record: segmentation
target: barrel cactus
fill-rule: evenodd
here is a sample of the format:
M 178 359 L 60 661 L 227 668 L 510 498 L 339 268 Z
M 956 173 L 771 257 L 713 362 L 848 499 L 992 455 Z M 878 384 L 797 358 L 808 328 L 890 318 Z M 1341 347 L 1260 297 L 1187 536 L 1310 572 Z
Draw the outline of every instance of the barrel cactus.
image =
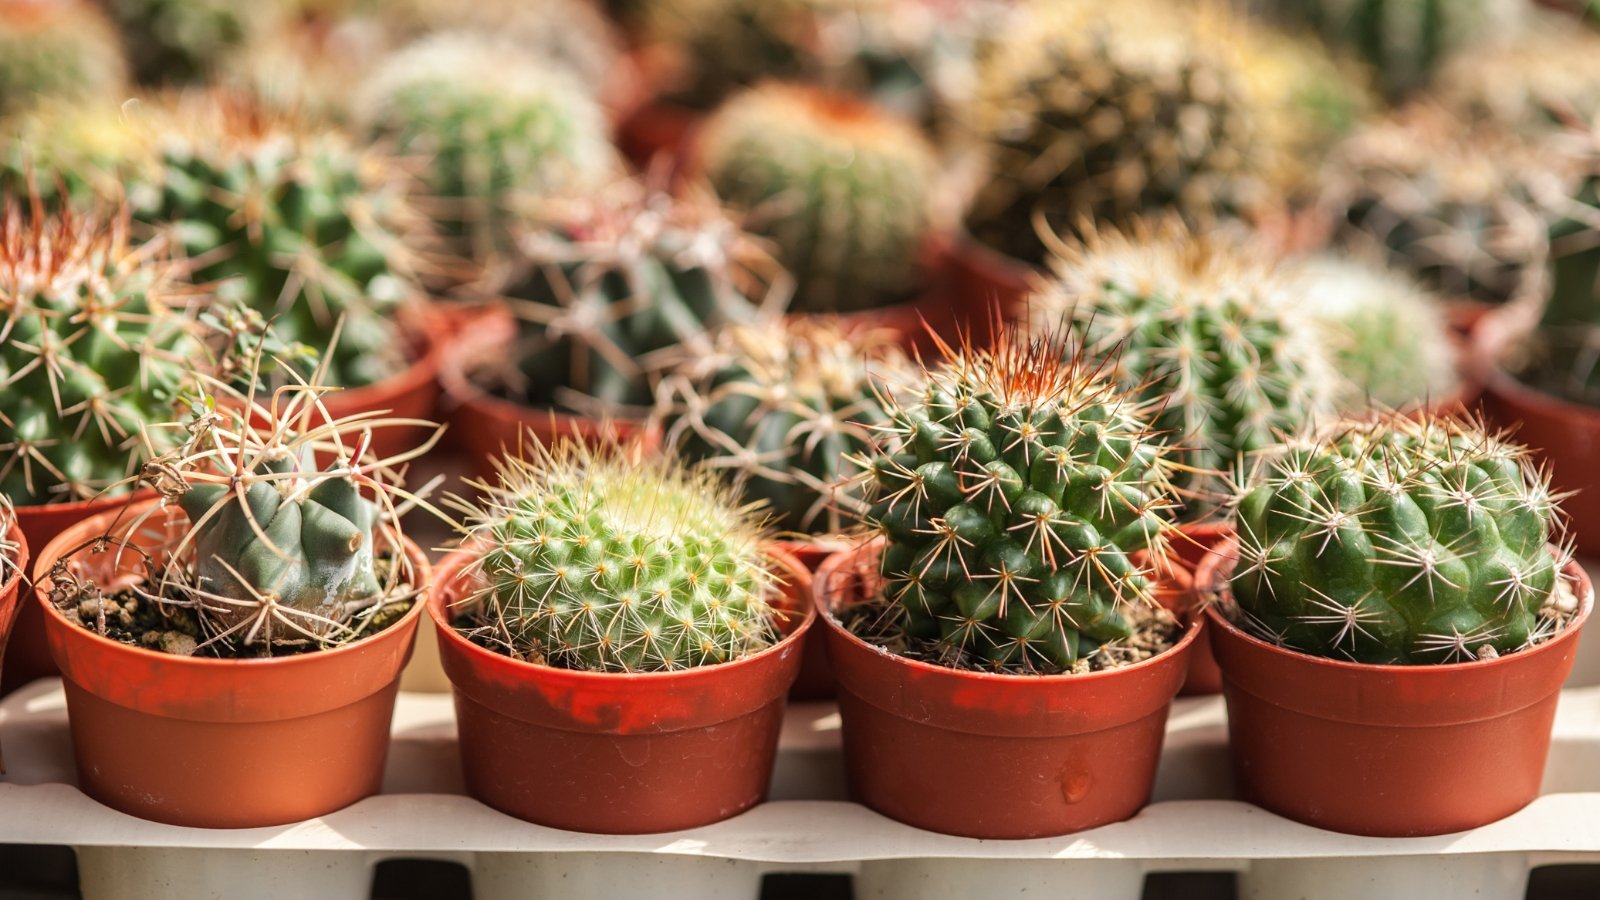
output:
M 527 460 L 510 458 L 483 506 L 470 519 L 471 547 L 483 548 L 477 567 L 483 587 L 467 600 L 486 636 L 515 657 L 559 667 L 601 672 L 665 671 L 734 661 L 767 647 L 775 638 L 773 595 L 777 585 L 762 547 L 763 528 L 758 514 L 740 504 L 712 472 L 689 470 L 669 457 L 632 458 L 616 449 L 586 450 L 564 442 Z
M 120 99 L 127 78 L 126 65 L 114 29 L 97 7 L 86 0 L 12 0 L 0 4 L 0 120 L 30 110 L 41 100 L 53 98 L 81 101 Z
M 1153 598 L 1153 562 L 1165 559 L 1165 514 L 1172 501 L 1162 463 L 1165 446 L 1150 429 L 1141 406 L 1090 363 L 1062 358 L 1054 341 L 1005 334 L 996 349 L 953 353 L 945 365 L 927 374 L 924 390 L 890 406 L 890 419 L 867 458 L 871 468 L 866 521 L 886 536 L 880 567 L 887 598 L 898 605 L 908 635 L 936 642 L 946 662 L 1016 671 L 1069 672 L 1103 645 L 1131 635 L 1130 609 Z
M 677 198 L 628 179 L 594 195 L 544 204 L 541 217 L 522 234 L 499 288 L 518 324 L 515 345 L 504 358 L 482 361 L 474 374 L 484 386 L 533 405 L 559 405 L 600 415 L 647 411 L 653 400 L 651 376 L 685 346 L 694 352 L 710 350 L 710 330 L 734 322 L 749 322 L 780 311 L 782 273 L 760 243 L 745 233 L 707 196 L 691 192 Z
M 859 457 L 871 443 L 873 428 L 886 422 L 882 396 L 908 380 L 909 362 L 888 332 L 849 330 L 826 318 L 796 317 L 763 325 L 735 325 L 719 331 L 711 354 L 688 354 L 659 385 L 657 411 L 666 421 L 668 443 L 677 447 L 684 458 L 724 476 L 747 500 L 764 502 L 780 528 L 798 534 L 837 534 L 844 529 L 848 516 L 859 503 Z
M 1121 388 L 1160 405 L 1150 424 L 1177 448 L 1174 481 L 1195 516 L 1225 500 L 1227 478 L 1244 454 L 1262 449 L 1332 411 L 1340 380 L 1286 270 L 1247 237 L 1222 232 L 1198 233 L 1171 217 L 1120 230 L 1091 231 L 1080 244 L 1062 247 L 1050 262 L 1050 273 L 1029 305 L 1033 328 L 1047 333 L 1072 325 L 1074 338 L 1090 356 L 1104 361 L 1107 372 Z
M 795 309 L 804 312 L 856 311 L 907 299 L 918 283 L 920 256 L 933 224 L 938 167 L 931 145 L 912 125 L 850 97 L 802 87 L 771 84 L 734 96 L 711 117 L 698 141 L 699 162 L 707 178 L 724 202 L 745 214 L 748 227 L 772 240 L 780 259 L 796 280 Z
M 1300 262 L 1293 269 L 1302 303 L 1320 330 L 1335 367 L 1347 380 L 1339 404 L 1342 409 L 1353 413 L 1372 406 L 1407 409 L 1445 400 L 1455 394 L 1460 386 L 1456 357 L 1442 303 L 1408 276 L 1353 257 L 1323 255 Z
M 196 323 L 186 315 L 187 300 L 158 244 L 131 245 L 127 210 L 25 210 L 14 194 L 0 217 L 0 414 L 0 493 L 25 506 L 86 500 L 105 492 L 125 494 L 152 452 L 141 436 L 150 435 L 157 453 L 175 442 L 156 426 L 177 416 L 174 405 L 200 350 Z
M 577 192 L 602 186 L 616 176 L 619 165 L 607 135 L 606 118 L 597 101 L 573 75 L 527 55 L 525 49 L 506 37 L 457 30 L 428 36 L 393 55 L 368 83 L 363 103 L 368 130 L 374 137 L 390 141 L 399 155 L 417 157 L 428 199 L 420 202 L 451 235 L 464 239 L 469 255 L 481 261 L 506 247 L 508 220 L 522 202 L 532 202 L 559 191 Z
M 1259 636 L 1304 653 L 1368 663 L 1446 663 L 1488 658 L 1522 649 L 1547 636 L 1555 620 L 1549 613 L 1572 601 L 1556 590 L 1567 550 L 1552 551 L 1551 542 L 1562 543 L 1558 511 L 1550 487 L 1522 450 L 1464 421 L 1394 416 L 1339 424 L 1260 457 L 1251 468 L 1236 503 L 1239 560 L 1231 580 L 1242 623 Z

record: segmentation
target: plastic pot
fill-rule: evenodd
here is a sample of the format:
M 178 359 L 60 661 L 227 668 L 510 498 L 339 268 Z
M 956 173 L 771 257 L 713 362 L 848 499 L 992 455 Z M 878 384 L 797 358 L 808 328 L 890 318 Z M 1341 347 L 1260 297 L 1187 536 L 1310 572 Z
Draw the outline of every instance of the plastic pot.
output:
M 1148 660 L 1119 669 L 1080 675 L 1030 676 L 961 671 L 902 658 L 864 641 L 841 627 L 832 613 L 875 592 L 880 539 L 831 556 L 818 573 L 816 582 L 834 673 L 838 680 L 844 754 L 851 793 L 860 802 L 889 817 L 928 830 L 969 837 L 1015 839 L 1062 835 L 1130 818 L 1148 802 L 1160 754 L 1169 707 L 1184 679 L 1189 652 L 1202 628 L 1200 619 L 1191 623 L 1176 646 Z
M 789 692 L 789 699 L 793 701 L 813 701 L 832 700 L 836 695 L 836 685 L 828 659 L 825 631 L 820 628 L 811 628 L 804 641 L 799 673 Z M 810 540 L 784 540 L 777 543 L 810 573 L 814 574 L 829 557 L 847 546 L 840 540 L 828 538 L 817 538 Z
M 437 339 L 432 328 L 423 325 L 412 329 L 412 361 L 406 368 L 394 375 L 369 385 L 323 394 L 323 402 L 332 418 L 339 419 L 360 413 L 386 411 L 383 417 L 434 421 L 440 396 L 439 369 L 445 342 Z M 380 458 L 390 457 L 419 447 L 431 437 L 435 429 L 430 426 L 403 426 L 372 429 L 372 451 Z
M 996 326 L 1023 317 L 1039 270 L 1024 262 L 1002 254 L 982 244 L 968 234 L 961 234 L 948 252 L 944 287 L 950 296 L 962 299 L 962 326 L 971 333 L 974 346 L 990 346 L 997 336 Z
M 107 513 L 72 524 L 38 554 L 39 606 L 44 615 L 49 648 L 62 672 L 80 787 L 92 798 L 129 815 L 175 825 L 220 828 L 262 827 L 297 822 L 327 814 L 378 792 L 384 768 L 399 673 L 408 657 L 427 591 L 401 620 L 373 636 L 339 648 L 268 659 L 231 660 L 174 656 L 110 640 L 66 619 L 48 600 L 51 567 L 64 558 L 83 576 L 103 581 L 143 574 L 143 558 L 112 547 L 97 553 L 86 545 L 112 528 L 116 513 Z M 181 510 L 170 508 L 153 517 L 134 542 L 152 547 L 189 526 Z M 428 561 L 414 544 L 403 545 L 419 581 L 427 586 Z
M 791 556 L 774 547 L 770 556 L 786 583 L 784 606 L 795 614 L 787 617 L 784 638 L 770 648 L 736 662 L 660 673 L 595 673 L 522 662 L 472 643 L 455 630 L 452 608 L 472 590 L 465 568 L 476 558 L 472 550 L 456 550 L 441 564 L 438 587 L 428 608 L 438 633 L 441 660 L 453 686 L 464 780 L 469 794 L 495 809 L 536 824 L 582 832 L 616 834 L 659 833 L 697 827 L 732 817 L 763 800 L 770 780 L 787 692 L 799 669 L 802 642 L 815 616 L 808 573 Z
M 1175 563 L 1183 572 L 1187 584 L 1182 592 L 1170 591 L 1165 596 L 1174 599 L 1172 610 L 1197 619 L 1205 597 L 1194 575 L 1216 546 L 1232 535 L 1231 524 L 1213 523 L 1181 525 L 1179 535 L 1171 541 L 1171 553 Z M 1222 675 L 1208 641 L 1198 641 L 1190 652 L 1188 671 L 1179 696 L 1205 696 L 1220 693 L 1222 688 Z
M 1207 607 L 1212 643 L 1223 673 L 1233 765 L 1242 798 L 1299 822 L 1346 833 L 1385 837 L 1412 837 L 1464 831 L 1507 817 L 1539 796 L 1560 689 L 1573 664 L 1579 633 L 1594 603 L 1590 580 L 1575 562 L 1563 569 L 1580 598 L 1580 614 L 1560 635 L 1533 648 L 1491 660 L 1437 665 L 1373 665 L 1326 659 L 1275 646 L 1241 630 L 1216 606 Z M 1204 563 L 1197 581 L 1223 590 L 1238 555 L 1231 541 Z
M 3 568 L 4 577 L 0 579 L 0 654 L 4 653 L 6 643 L 18 610 L 19 597 L 23 596 L 21 589 L 24 580 L 23 575 L 27 570 L 29 559 L 29 546 L 27 538 L 18 523 L 12 522 L 7 538 L 14 546 L 14 550 Z M 0 774 L 5 771 L 3 755 L 0 755 Z
M 9 641 L 0 627 L 0 697 L 38 679 L 58 676 L 59 672 L 50 654 L 45 635 L 45 617 L 32 599 L 33 589 L 30 583 L 21 587 Z M 135 494 L 15 508 L 16 520 L 28 546 L 36 551 L 41 550 L 66 528 L 86 518 L 122 508 L 133 502 L 154 496 L 149 490 Z M 0 612 L 0 625 L 7 621 Z

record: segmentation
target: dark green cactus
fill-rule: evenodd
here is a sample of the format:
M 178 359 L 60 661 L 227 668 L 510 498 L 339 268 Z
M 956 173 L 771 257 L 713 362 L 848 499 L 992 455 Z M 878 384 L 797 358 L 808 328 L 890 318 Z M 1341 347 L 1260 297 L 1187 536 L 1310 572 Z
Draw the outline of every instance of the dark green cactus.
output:
M 0 4 L 0 120 L 26 112 L 45 100 L 60 100 L 74 102 L 120 100 L 125 88 L 126 66 L 114 29 L 95 5 L 84 0 L 12 0 Z
M 949 661 L 1048 672 L 1069 670 L 1099 646 L 1131 635 L 1130 607 L 1151 600 L 1155 582 L 1151 566 L 1165 560 L 1164 516 L 1172 501 L 1161 464 L 1165 446 L 1150 433 L 1140 405 L 1088 364 L 1062 359 L 1055 341 L 1005 335 L 996 350 L 953 354 L 944 367 L 929 373 L 923 393 L 890 408 L 891 419 L 869 457 L 872 473 L 867 520 L 887 537 L 881 563 L 887 597 L 900 605 L 909 634 L 938 641 Z
M 846 515 L 859 504 L 860 476 L 857 460 L 871 442 L 873 428 L 885 422 L 882 395 L 907 379 L 909 363 L 889 333 L 848 331 L 841 324 L 824 318 L 795 317 L 778 324 L 728 327 L 717 334 L 712 354 L 689 354 L 659 386 L 657 411 L 668 421 L 667 438 L 686 458 L 725 477 L 748 500 L 765 502 L 779 527 L 795 533 L 836 534 L 843 530 Z
M 1550 238 L 1549 294 L 1531 351 L 1524 360 L 1511 360 L 1524 380 L 1567 399 L 1591 405 L 1600 405 L 1600 362 L 1595 349 L 1600 346 L 1600 113 L 1592 132 L 1571 134 L 1588 148 L 1579 163 L 1589 174 L 1576 180 L 1570 194 L 1552 207 Z
M 280 0 L 247 3 L 236 0 L 110 0 L 105 6 L 123 35 L 123 42 L 135 75 L 143 84 L 190 83 L 214 74 L 226 55 L 236 52 L 278 16 L 286 15 L 289 4 Z
M 1302 652 L 1369 663 L 1443 663 L 1485 658 L 1522 649 L 1547 636 L 1552 620 L 1540 610 L 1566 602 L 1554 590 L 1569 552 L 1550 547 L 1559 531 L 1555 501 L 1545 477 L 1531 465 L 1524 450 L 1487 434 L 1471 423 L 1394 415 L 1338 426 L 1258 457 L 1235 504 L 1240 559 L 1231 580 L 1242 622 L 1258 635 Z
M 591 452 L 565 442 L 528 460 L 508 459 L 483 508 L 471 511 L 470 532 L 485 549 L 478 566 L 484 586 L 468 603 L 479 606 L 489 634 L 515 656 L 556 666 L 591 671 L 664 671 L 738 660 L 769 645 L 775 637 L 773 599 L 776 584 L 762 547 L 763 529 L 758 515 L 738 503 L 712 472 L 688 470 L 670 457 L 633 458 L 613 447 Z

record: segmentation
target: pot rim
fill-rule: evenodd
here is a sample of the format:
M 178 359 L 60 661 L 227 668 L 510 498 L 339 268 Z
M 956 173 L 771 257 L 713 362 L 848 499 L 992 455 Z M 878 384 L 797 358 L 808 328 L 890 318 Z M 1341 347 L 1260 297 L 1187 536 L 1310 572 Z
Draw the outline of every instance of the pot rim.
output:
M 528 678 L 559 678 L 576 682 L 627 680 L 666 681 L 704 674 L 708 677 L 736 671 L 779 653 L 804 638 L 819 616 L 816 602 L 800 602 L 799 623 L 779 640 L 753 654 L 727 662 L 662 671 L 622 672 L 600 672 L 559 667 L 517 659 L 478 645 L 461 635 L 445 615 L 444 609 L 451 584 L 463 578 L 465 564 L 457 560 L 472 560 L 478 552 L 476 547 L 458 546 L 450 551 L 439 564 L 440 577 L 427 598 L 427 612 L 438 632 L 460 651 L 469 653 L 471 658 L 509 664 L 526 672 Z M 771 561 L 788 570 L 787 577 L 801 579 L 807 578 L 806 568 L 776 541 L 766 541 L 763 548 Z
M 1446 663 L 1406 664 L 1384 663 L 1365 663 L 1324 657 L 1265 641 L 1240 627 L 1220 611 L 1216 602 L 1203 602 L 1203 611 L 1212 624 L 1258 650 L 1270 651 L 1274 655 L 1326 666 L 1334 670 L 1391 675 L 1422 672 L 1452 673 L 1467 670 L 1484 671 L 1493 666 L 1513 664 L 1516 660 L 1526 660 L 1565 643 L 1576 636 L 1594 608 L 1595 598 L 1592 588 L 1583 598 L 1578 613 L 1558 635 L 1532 647 L 1498 656 L 1493 659 Z M 1211 574 L 1222 564 L 1222 560 L 1237 560 L 1237 556 L 1227 556 L 1236 547 L 1237 539 L 1232 538 L 1215 549 L 1200 571 Z M 1560 570 L 1563 577 L 1574 578 L 1568 571 L 1575 568 L 1582 574 L 1581 565 L 1573 558 Z M 1212 593 L 1209 588 L 1202 587 L 1197 573 L 1196 592 L 1203 594 Z M 1216 589 L 1231 595 L 1231 585 Z M 1556 545 L 1547 544 L 1553 553 Z
M 424 324 L 402 325 L 402 331 L 412 351 L 406 363 L 399 371 L 372 383 L 330 391 L 324 397 L 324 402 L 342 406 L 358 407 L 364 410 L 380 408 L 391 398 L 413 393 L 438 377 L 445 342 L 438 339 L 431 329 Z
M 1504 402 L 1534 409 L 1545 415 L 1579 420 L 1591 428 L 1600 429 L 1600 408 L 1571 401 L 1528 385 L 1507 370 L 1503 363 L 1503 356 L 1511 338 L 1506 320 L 1505 306 L 1492 308 L 1483 314 L 1481 322 L 1470 334 L 1469 361 L 1476 362 L 1482 370 L 1482 378 L 1485 392 L 1499 395 Z
M 867 641 L 845 628 L 834 615 L 832 601 L 835 593 L 824 586 L 825 577 L 836 575 L 846 562 L 858 559 L 862 554 L 879 549 L 875 545 L 885 540 L 882 536 L 876 536 L 836 552 L 816 575 L 814 581 L 819 618 L 830 631 L 845 638 L 859 649 L 879 654 L 898 664 L 902 664 L 933 677 L 947 676 L 998 685 L 1025 683 L 1030 685 L 1073 684 L 1107 680 L 1119 675 L 1164 664 L 1169 655 L 1191 645 L 1202 631 L 1205 621 L 1201 616 L 1191 616 L 1184 627 L 1182 636 L 1170 646 L 1146 659 L 1129 665 L 1085 673 L 1033 674 L 998 673 L 954 668 L 912 659 Z
M 405 614 L 381 631 L 339 646 L 283 656 L 240 659 L 182 656 L 144 648 L 106 637 L 70 621 L 50 600 L 48 590 L 34 590 L 34 600 L 57 626 L 88 640 L 89 644 L 110 652 L 127 652 L 138 658 L 200 669 L 279 666 L 310 663 L 360 651 L 374 640 L 403 626 L 409 620 L 418 617 L 431 598 L 432 577 L 431 566 L 421 548 L 403 534 L 398 534 L 402 548 L 411 560 L 419 594 Z M 111 514 L 107 512 L 85 518 L 63 530 L 38 554 L 36 566 L 42 567 L 47 560 L 53 565 L 66 556 L 66 551 L 80 548 L 87 542 L 78 536 L 83 532 L 96 530 Z M 130 511 L 161 503 L 160 498 L 153 498 L 129 506 Z M 35 579 L 35 587 L 41 587 L 49 576 L 42 571 Z M 173 506 L 168 508 L 181 515 L 182 511 Z
M 28 571 L 32 553 L 19 522 L 14 517 L 6 534 L 16 547 L 12 562 L 14 565 L 9 577 L 0 583 L 0 596 L 17 591 L 26 580 L 25 575 Z M 0 641 L 0 655 L 3 655 L 4 643 Z
M 62 515 L 75 512 L 91 512 L 96 514 L 117 504 L 133 505 L 154 497 L 155 490 L 147 488 L 142 488 L 131 492 L 120 494 L 107 494 L 103 491 L 93 497 L 81 499 L 40 504 L 22 505 L 14 505 L 13 510 L 18 523 L 31 516 Z

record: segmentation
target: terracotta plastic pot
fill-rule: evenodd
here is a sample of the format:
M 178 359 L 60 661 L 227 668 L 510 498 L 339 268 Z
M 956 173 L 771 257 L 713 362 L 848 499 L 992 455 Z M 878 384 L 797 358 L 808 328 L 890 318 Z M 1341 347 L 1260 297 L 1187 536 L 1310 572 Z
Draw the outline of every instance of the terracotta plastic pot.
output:
M 996 325 L 1023 317 L 1038 270 L 1022 261 L 1006 256 L 980 243 L 965 233 L 956 240 L 946 257 L 947 266 L 944 284 L 950 296 L 962 298 L 962 327 L 970 331 L 975 346 L 990 346 L 997 335 Z
M 1187 616 L 1198 618 L 1205 597 L 1193 576 L 1217 545 L 1232 535 L 1232 527 L 1224 522 L 1182 525 L 1179 535 L 1171 541 L 1172 556 L 1188 582 L 1188 589 L 1179 593 L 1173 590 L 1165 595 L 1175 600 L 1171 608 Z M 1208 641 L 1198 641 L 1190 652 L 1188 671 L 1179 696 L 1203 696 L 1221 693 L 1222 676 Z
M 1026 676 L 961 671 L 906 659 L 863 641 L 840 626 L 832 613 L 875 592 L 881 539 L 832 556 L 818 572 L 816 583 L 839 693 L 846 767 L 852 796 L 878 812 L 916 827 L 967 837 L 1020 839 L 1061 835 L 1127 819 L 1149 802 L 1169 708 L 1184 678 L 1188 656 L 1203 623 L 1192 622 L 1177 645 L 1149 660 L 1119 669 L 1082 675 Z
M 23 594 L 21 587 L 24 581 L 24 573 L 28 570 L 29 546 L 26 536 L 18 524 L 13 522 L 6 540 L 15 546 L 3 569 L 4 577 L 0 581 L 0 655 L 4 652 L 6 641 L 18 610 L 19 597 Z M 5 771 L 3 756 L 0 756 L 0 774 Z
M 444 560 L 429 611 L 438 632 L 441 659 L 453 686 L 463 772 L 468 793 L 493 808 L 536 824 L 576 831 L 614 834 L 661 833 L 701 826 L 731 817 L 761 802 L 770 780 L 787 692 L 798 671 L 803 640 L 815 616 L 808 573 L 791 557 L 775 547 L 770 555 L 785 580 L 786 636 L 772 647 L 740 661 L 672 672 L 630 674 L 585 672 L 518 661 L 470 642 L 455 630 L 451 608 L 471 591 L 464 569 L 475 558 L 470 550 L 458 550 Z
M 331 417 L 338 419 L 355 414 L 376 411 L 387 411 L 383 417 L 435 421 L 440 396 L 439 369 L 445 341 L 439 340 L 426 325 L 430 320 L 423 316 L 422 322 L 413 332 L 413 361 L 401 372 L 370 385 L 328 393 L 322 399 Z M 396 455 L 419 447 L 431 437 L 435 429 L 427 426 L 375 428 L 372 433 L 372 450 L 380 458 Z
M 675 178 L 689 158 L 699 131 L 705 119 L 705 112 L 664 99 L 657 98 L 639 104 L 620 119 L 617 125 L 617 145 L 627 159 L 641 170 L 662 172 Z
M 302 821 L 338 810 L 380 790 L 399 675 L 407 660 L 427 591 L 401 620 L 373 636 L 336 649 L 268 659 L 231 660 L 174 656 L 107 639 L 65 618 L 48 600 L 51 568 L 64 557 L 84 576 L 104 580 L 141 573 L 143 558 L 113 548 L 96 553 L 85 546 L 113 526 L 114 513 L 89 518 L 68 528 L 38 554 L 39 606 L 44 614 L 49 647 L 63 675 L 80 787 L 94 799 L 124 813 L 168 824 L 220 828 L 261 827 Z M 160 543 L 160 534 L 187 529 L 187 518 L 174 507 L 155 516 L 141 542 Z M 419 548 L 407 542 L 404 547 L 420 583 L 427 585 L 429 566 Z
M 0 628 L 0 697 L 38 679 L 60 675 L 51 657 L 45 636 L 45 617 L 32 599 L 32 585 L 23 584 L 8 641 Z M 28 546 L 36 551 L 42 549 L 66 528 L 89 517 L 124 507 L 131 502 L 152 497 L 153 492 L 143 491 L 136 494 L 34 506 L 15 507 L 16 519 Z M 7 620 L 0 614 L 0 624 Z
M 828 659 L 825 630 L 812 627 L 804 641 L 799 673 L 789 692 L 789 699 L 793 701 L 820 701 L 833 699 L 836 694 L 836 685 Z M 823 538 L 811 541 L 791 540 L 778 541 L 778 545 L 789 554 L 810 573 L 814 574 L 829 557 L 846 546 L 842 541 Z
M 1492 660 L 1440 665 L 1372 665 L 1325 659 L 1282 648 L 1253 637 L 1234 625 L 1215 605 L 1207 608 L 1213 646 L 1222 668 L 1234 770 L 1243 798 L 1296 821 L 1340 832 L 1385 837 L 1434 835 L 1469 830 L 1513 814 L 1539 795 L 1560 689 L 1572 666 L 1581 628 L 1593 605 L 1592 585 L 1580 566 L 1571 562 L 1564 570 L 1579 596 L 1581 613 L 1560 635 L 1536 647 Z M 1202 584 L 1222 587 L 1238 556 L 1231 541 L 1205 562 L 1197 579 Z

